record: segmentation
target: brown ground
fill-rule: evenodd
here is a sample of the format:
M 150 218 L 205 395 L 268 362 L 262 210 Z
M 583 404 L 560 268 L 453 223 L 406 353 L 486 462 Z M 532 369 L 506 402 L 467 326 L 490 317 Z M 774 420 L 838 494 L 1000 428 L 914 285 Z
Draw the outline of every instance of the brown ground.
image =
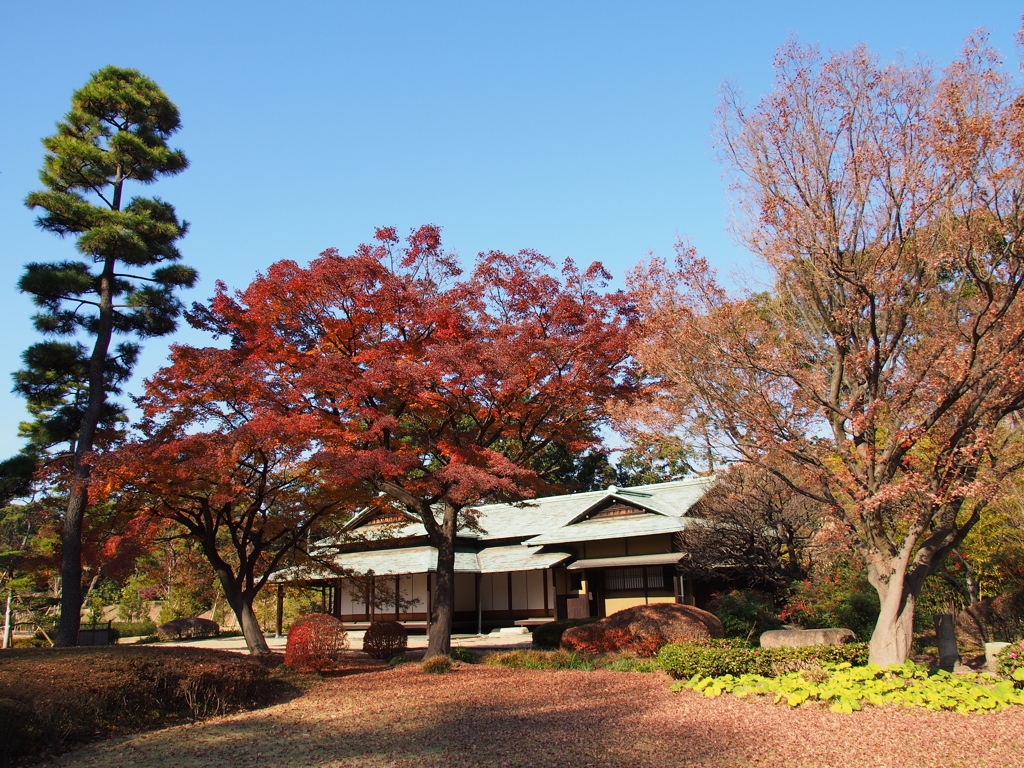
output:
M 1024 765 L 1024 710 L 1017 708 L 995 714 L 966 716 L 895 708 L 869 708 L 847 716 L 808 706 L 794 711 L 762 701 L 742 701 L 728 695 L 710 699 L 690 691 L 672 693 L 663 674 L 514 670 L 461 666 L 449 675 L 426 675 L 409 663 L 399 668 L 327 679 L 294 700 L 261 710 L 101 743 L 65 755 L 50 765 L 63 767 L 156 766 L 171 768 L 274 766 L 333 768 L 460 768 L 466 766 L 581 768 L 592 766 L 624 768 L 667 768 L 675 766 L 870 767 L 1013 768 Z

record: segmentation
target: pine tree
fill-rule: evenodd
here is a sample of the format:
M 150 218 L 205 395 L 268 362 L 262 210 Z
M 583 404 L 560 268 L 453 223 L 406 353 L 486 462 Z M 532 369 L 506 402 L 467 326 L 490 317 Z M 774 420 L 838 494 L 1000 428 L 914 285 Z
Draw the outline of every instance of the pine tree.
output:
M 36 224 L 58 235 L 75 237 L 79 258 L 55 263 L 29 263 L 19 283 L 20 291 L 31 294 L 40 311 L 33 317 L 35 328 L 47 336 L 71 340 L 48 340 L 32 345 L 24 354 L 25 369 L 15 374 L 16 389 L 27 397 L 35 420 L 22 430 L 34 444 L 48 448 L 59 442 L 69 443 L 73 469 L 63 530 L 61 620 L 55 643 L 64 647 L 77 644 L 81 602 L 81 522 L 88 502 L 89 453 L 97 447 L 97 428 L 116 419 L 120 409 L 107 399 L 130 374 L 140 349 L 137 340 L 171 333 L 182 308 L 174 289 L 193 286 L 197 272 L 180 264 L 176 241 L 186 233 L 187 223 L 178 219 L 173 206 L 157 198 L 134 197 L 125 202 L 124 194 L 127 182 L 149 183 L 184 170 L 188 164 L 184 154 L 166 143 L 180 125 L 179 111 L 155 83 L 135 70 L 107 67 L 93 74 L 88 83 L 73 94 L 71 110 L 57 126 L 57 133 L 43 140 L 46 152 L 40 177 L 45 189 L 29 194 L 25 204 L 41 212 Z M 130 337 L 115 345 L 114 335 Z

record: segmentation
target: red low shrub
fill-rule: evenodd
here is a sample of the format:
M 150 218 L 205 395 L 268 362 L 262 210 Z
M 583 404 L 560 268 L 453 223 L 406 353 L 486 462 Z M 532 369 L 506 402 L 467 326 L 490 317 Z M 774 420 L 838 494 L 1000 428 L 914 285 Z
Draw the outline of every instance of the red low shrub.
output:
M 284 664 L 291 669 L 305 672 L 321 670 L 332 665 L 343 652 L 348 649 L 348 639 L 341 620 L 327 614 L 312 614 L 301 618 L 292 625 L 288 633 Z
M 630 651 L 641 657 L 653 657 L 661 647 L 671 642 L 725 637 L 722 624 L 713 614 L 691 606 L 664 603 L 638 606 L 619 611 L 600 621 L 566 630 L 562 636 L 561 647 L 567 650 L 593 654 L 608 653 L 618 651 Z

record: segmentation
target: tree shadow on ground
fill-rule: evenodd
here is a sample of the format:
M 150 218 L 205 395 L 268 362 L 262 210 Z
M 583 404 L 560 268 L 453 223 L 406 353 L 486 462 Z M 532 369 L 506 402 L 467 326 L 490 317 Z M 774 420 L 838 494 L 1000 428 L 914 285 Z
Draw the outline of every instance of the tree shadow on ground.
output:
M 635 675 L 620 673 L 548 673 L 550 681 L 517 687 L 517 673 L 473 681 L 474 671 L 435 676 L 405 670 L 391 675 L 362 675 L 329 682 L 309 695 L 309 700 L 194 727 L 189 733 L 151 734 L 116 752 L 120 766 L 159 764 L 172 760 L 176 766 L 344 766 L 348 768 L 460 767 L 489 768 L 552 768 L 596 766 L 603 768 L 743 764 L 749 736 L 729 727 L 651 717 L 637 696 Z M 84 760 L 67 763 L 82 766 L 108 764 L 114 755 L 95 753 L 95 764 Z

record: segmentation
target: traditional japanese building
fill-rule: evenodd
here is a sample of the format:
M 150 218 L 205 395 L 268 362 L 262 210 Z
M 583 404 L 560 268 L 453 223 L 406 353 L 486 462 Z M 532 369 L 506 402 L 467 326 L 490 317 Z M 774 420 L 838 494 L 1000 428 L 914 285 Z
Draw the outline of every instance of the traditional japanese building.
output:
M 649 485 L 547 497 L 514 504 L 492 504 L 475 508 L 476 525 L 461 528 L 456 544 L 454 622 L 456 631 L 484 631 L 497 627 L 540 623 L 558 618 L 604 616 L 629 606 L 657 602 L 702 603 L 704 597 L 684 575 L 676 534 L 690 523 L 687 513 L 709 488 L 714 479 L 698 478 Z M 345 528 L 353 543 L 321 546 L 320 553 L 337 551 L 333 565 L 359 574 L 359 578 L 345 578 L 326 568 L 283 572 L 274 580 L 284 587 L 290 582 L 321 587 L 325 609 L 351 626 L 377 619 L 395 619 L 413 626 L 426 626 L 430 614 L 437 559 L 437 550 L 428 543 L 424 525 L 395 507 L 368 510 L 354 517 Z M 382 604 L 380 593 L 390 596 Z

